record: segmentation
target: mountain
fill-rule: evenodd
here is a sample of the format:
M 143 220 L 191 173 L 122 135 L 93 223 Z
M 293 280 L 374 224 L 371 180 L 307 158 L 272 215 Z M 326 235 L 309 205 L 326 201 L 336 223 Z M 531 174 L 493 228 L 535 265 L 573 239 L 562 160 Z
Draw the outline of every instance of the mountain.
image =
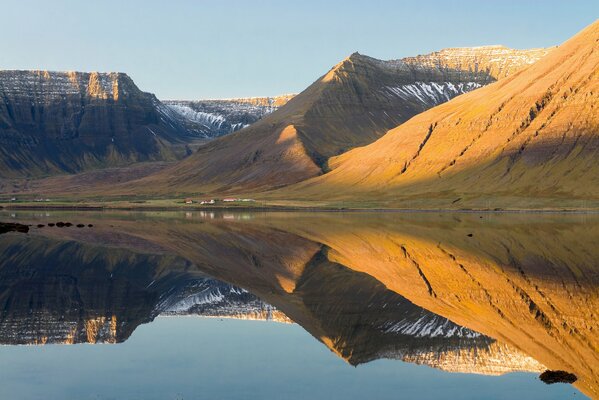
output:
M 503 49 L 498 52 L 497 46 L 468 49 L 451 49 L 425 56 L 401 60 L 383 61 L 355 53 L 338 64 L 305 90 L 277 110 L 247 128 L 204 145 L 189 158 L 171 168 L 144 179 L 134 185 L 136 191 L 228 192 L 270 189 L 301 181 L 321 174 L 330 168 L 329 159 L 352 148 L 372 143 L 393 127 L 430 108 L 454 97 L 493 82 L 500 77 L 534 62 L 549 51 L 544 49 L 524 51 Z
M 120 166 L 141 161 L 170 160 L 180 159 L 191 151 L 186 145 L 194 138 L 179 121 L 171 117 L 167 109 L 154 95 L 140 91 L 130 77 L 122 73 L 23 71 L 0 71 L 0 178 L 41 176 L 59 173 L 72 173 L 95 168 Z
M 188 130 L 199 136 L 207 138 L 213 138 L 226 135 L 249 126 L 288 102 L 295 95 L 284 95 L 273 97 L 260 97 L 214 100 L 185 101 L 181 100 L 167 100 L 162 102 L 173 112 L 173 116 L 186 126 Z
M 580 207 L 596 204 L 599 197 L 599 172 L 596 161 L 599 149 L 599 51 L 599 20 L 528 68 L 486 87 L 455 99 L 419 115 L 388 133 L 375 143 L 343 154 L 329 163 L 333 170 L 327 175 L 299 185 L 280 195 L 286 198 L 331 199 L 388 206 L 448 208 L 473 207 L 499 208 L 558 207 Z

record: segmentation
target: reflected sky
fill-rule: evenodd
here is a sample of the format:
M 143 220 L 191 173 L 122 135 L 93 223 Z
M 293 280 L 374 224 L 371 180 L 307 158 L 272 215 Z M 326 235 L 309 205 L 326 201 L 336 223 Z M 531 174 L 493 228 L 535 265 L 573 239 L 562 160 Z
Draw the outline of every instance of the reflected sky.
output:
M 38 346 L 0 347 L 0 396 L 4 398 L 37 399 L 251 399 L 362 399 L 366 398 L 389 399 L 432 399 L 441 398 L 480 399 L 511 399 L 515 398 L 546 399 L 582 398 L 570 385 L 547 386 L 530 374 L 514 373 L 498 377 L 463 374 L 450 374 L 428 367 L 388 360 L 376 361 L 354 368 L 322 346 L 298 325 L 251 321 L 165 317 L 138 328 L 133 336 L 121 345 Z

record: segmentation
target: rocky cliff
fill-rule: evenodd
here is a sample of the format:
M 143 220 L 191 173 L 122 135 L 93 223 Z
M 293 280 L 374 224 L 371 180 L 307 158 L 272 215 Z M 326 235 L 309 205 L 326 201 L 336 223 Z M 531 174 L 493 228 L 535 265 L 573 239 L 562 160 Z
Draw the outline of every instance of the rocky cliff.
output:
M 168 111 L 153 95 L 139 90 L 130 77 L 122 73 L 97 73 L 30 71 L 0 71 L 0 177 L 21 177 L 40 176 L 57 173 L 70 173 L 95 168 L 124 165 L 134 162 L 160 160 L 176 160 L 189 152 L 184 146 L 191 138 L 185 127 L 175 119 L 169 116 Z
M 400 60 L 416 68 L 434 69 L 448 73 L 452 71 L 468 71 L 486 74 L 494 80 L 502 79 L 522 69 L 524 66 L 533 64 L 553 49 L 544 48 L 521 50 L 508 48 L 500 45 L 487 46 L 456 48 L 450 48 L 424 55 L 420 55 L 415 57 L 408 57 Z

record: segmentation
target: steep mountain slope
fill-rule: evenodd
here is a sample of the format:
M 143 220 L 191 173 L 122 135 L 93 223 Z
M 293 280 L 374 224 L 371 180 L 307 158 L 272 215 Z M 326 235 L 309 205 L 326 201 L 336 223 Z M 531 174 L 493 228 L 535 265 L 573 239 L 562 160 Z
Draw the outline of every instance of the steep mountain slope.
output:
M 170 169 L 141 181 L 134 189 L 143 191 L 219 191 L 262 190 L 294 183 L 320 174 L 328 169 L 329 158 L 355 147 L 370 143 L 382 136 L 385 132 L 421 112 L 461 94 L 495 81 L 495 70 L 505 74 L 505 70 L 496 68 L 494 60 L 502 57 L 488 57 L 489 48 L 470 49 L 463 57 L 464 51 L 446 51 L 456 56 L 441 60 L 438 56 L 422 56 L 423 61 L 405 60 L 382 61 L 355 53 L 341 62 L 313 84 L 282 107 L 244 130 L 212 142 L 202 147 L 193 156 Z M 532 63 L 547 52 L 546 50 L 518 51 L 520 58 L 511 58 L 509 70 Z
M 284 95 L 273 97 L 261 97 L 215 100 L 184 101 L 180 100 L 167 100 L 162 102 L 174 112 L 173 116 L 181 121 L 189 130 L 202 137 L 213 138 L 231 133 L 249 126 L 288 102 L 295 95 Z
M 140 91 L 129 76 L 122 73 L 102 73 L 23 71 L 0 71 L 0 177 L 26 177 L 68 172 L 77 172 L 92 168 L 123 165 L 138 161 L 175 160 L 189 152 L 185 145 L 191 138 L 183 125 L 168 115 L 168 110 L 151 94 Z
M 301 184 L 280 196 L 287 197 L 309 197 L 381 202 L 377 204 L 416 206 L 423 204 L 441 207 L 488 206 L 492 207 L 565 206 L 599 199 L 599 172 L 596 161 L 599 149 L 599 24 L 598 21 L 527 69 L 480 90 L 458 98 L 415 117 L 390 132 L 373 144 L 344 154 L 329 163 L 335 169 L 326 176 Z

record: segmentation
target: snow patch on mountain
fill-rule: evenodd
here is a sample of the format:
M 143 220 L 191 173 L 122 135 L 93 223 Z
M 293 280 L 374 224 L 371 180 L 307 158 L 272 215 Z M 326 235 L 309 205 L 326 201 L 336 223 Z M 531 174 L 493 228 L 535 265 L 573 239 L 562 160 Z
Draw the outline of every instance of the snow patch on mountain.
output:
M 260 97 L 233 99 L 192 101 L 170 100 L 163 101 L 170 115 L 186 126 L 188 130 L 193 132 L 198 136 L 206 138 L 214 138 L 235 132 L 248 126 L 276 110 L 294 96 L 292 94 L 274 97 Z
M 466 93 L 481 87 L 482 85 L 476 82 L 464 82 L 460 83 L 444 82 L 440 83 L 434 82 L 416 82 L 413 84 L 407 84 L 395 87 L 385 87 L 385 91 L 389 94 L 400 98 L 406 101 L 415 102 L 420 102 L 429 106 L 435 106 L 450 100 L 458 95 Z
M 241 319 L 266 320 L 271 320 L 279 322 L 292 322 L 289 318 L 270 304 L 266 303 L 246 290 L 211 278 L 206 277 L 192 280 L 179 287 L 174 287 L 162 295 L 160 300 L 155 309 L 157 314 L 170 316 L 179 315 L 196 315 L 206 317 L 225 317 Z
M 415 337 L 427 337 L 432 338 L 439 337 L 452 338 L 450 337 L 469 338 L 477 338 L 482 336 L 481 334 L 464 327 L 458 325 L 445 318 L 431 314 L 422 315 L 417 321 L 403 319 L 399 321 L 391 321 L 382 327 L 383 333 L 391 333 L 407 335 Z

